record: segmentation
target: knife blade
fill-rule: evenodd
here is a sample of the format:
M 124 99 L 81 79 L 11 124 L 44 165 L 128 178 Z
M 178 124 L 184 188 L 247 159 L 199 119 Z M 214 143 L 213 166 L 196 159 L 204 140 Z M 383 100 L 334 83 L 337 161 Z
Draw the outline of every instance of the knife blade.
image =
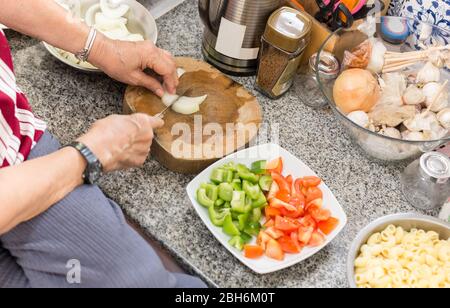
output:
M 189 90 L 185 90 L 187 91 L 184 91 L 183 95 L 179 95 L 179 97 L 175 100 L 168 106 L 159 113 L 154 116 L 162 119 L 169 109 L 183 97 Z

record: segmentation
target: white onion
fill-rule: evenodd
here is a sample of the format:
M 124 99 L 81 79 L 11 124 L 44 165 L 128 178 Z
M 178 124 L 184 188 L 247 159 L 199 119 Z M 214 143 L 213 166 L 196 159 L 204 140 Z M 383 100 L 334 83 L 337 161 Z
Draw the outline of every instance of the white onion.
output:
M 173 104 L 179 97 L 179 96 L 175 94 L 171 94 L 167 92 L 166 91 L 162 98 L 162 100 L 163 104 L 167 107 Z
M 117 18 L 124 17 L 122 16 L 126 15 L 130 8 L 129 6 L 125 4 L 120 4 L 116 6 L 118 7 L 113 7 L 108 0 L 100 0 L 100 4 L 102 12 L 107 16 L 114 19 Z
M 109 31 L 113 30 L 117 28 L 120 28 L 126 25 L 128 21 L 126 18 L 121 17 L 121 18 L 114 19 L 108 18 L 104 13 L 100 13 L 100 12 L 95 15 L 95 25 L 98 30 L 103 31 Z
M 100 4 L 95 4 L 90 7 L 89 8 L 86 13 L 84 19 L 87 25 L 91 27 L 95 25 L 95 16 L 97 12 L 101 9 L 100 6 Z
M 207 95 L 203 95 L 205 96 L 190 98 L 192 97 L 181 97 L 172 107 L 173 110 L 178 113 L 186 115 L 190 115 L 195 113 L 199 111 L 200 109 L 200 105 L 207 99 Z
M 106 31 L 102 32 L 104 35 L 113 40 L 122 40 L 127 38 L 130 34 L 130 33 L 125 25 L 124 25 L 119 28 L 114 29 L 109 31 Z
M 178 78 L 181 78 L 186 72 L 187 71 L 182 68 L 177 68 L 177 74 Z

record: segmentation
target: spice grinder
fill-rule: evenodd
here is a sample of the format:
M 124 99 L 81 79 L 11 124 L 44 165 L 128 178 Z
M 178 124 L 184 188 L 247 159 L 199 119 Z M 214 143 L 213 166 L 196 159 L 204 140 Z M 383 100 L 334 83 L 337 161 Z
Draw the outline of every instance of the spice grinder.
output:
M 252 75 L 256 73 L 257 65 L 257 60 L 261 43 L 261 37 L 265 29 L 267 21 L 271 14 L 283 4 L 283 0 L 199 0 L 199 9 L 201 18 L 205 26 L 202 48 L 205 59 L 210 63 L 226 73 L 234 75 Z

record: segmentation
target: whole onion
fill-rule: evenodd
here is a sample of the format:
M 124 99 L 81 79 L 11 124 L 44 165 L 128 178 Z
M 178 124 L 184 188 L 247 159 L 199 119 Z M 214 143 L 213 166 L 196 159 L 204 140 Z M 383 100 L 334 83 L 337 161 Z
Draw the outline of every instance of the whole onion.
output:
M 381 95 L 381 91 L 377 81 L 370 71 L 359 69 L 350 69 L 343 72 L 338 78 L 335 83 L 333 93 L 336 104 L 343 113 L 348 114 L 354 111 L 361 110 L 365 112 L 369 112 L 379 100 Z

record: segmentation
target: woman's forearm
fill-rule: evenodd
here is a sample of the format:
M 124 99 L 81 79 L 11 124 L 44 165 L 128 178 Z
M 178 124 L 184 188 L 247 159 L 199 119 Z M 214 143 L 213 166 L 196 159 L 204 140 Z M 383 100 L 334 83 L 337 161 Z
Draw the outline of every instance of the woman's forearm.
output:
M 77 187 L 82 184 L 82 176 L 86 166 L 86 162 L 82 156 L 73 148 L 67 147 L 49 155 L 25 162 L 17 166 L 0 169 L 0 234 L 4 234 L 19 224 L 29 220 L 42 213 L 50 207 L 62 199 Z
M 89 31 L 88 27 L 79 19 L 72 18 L 64 9 L 53 0 L 0 0 L 0 22 L 17 31 L 39 39 L 57 47 L 73 53 L 80 51 L 85 46 Z

